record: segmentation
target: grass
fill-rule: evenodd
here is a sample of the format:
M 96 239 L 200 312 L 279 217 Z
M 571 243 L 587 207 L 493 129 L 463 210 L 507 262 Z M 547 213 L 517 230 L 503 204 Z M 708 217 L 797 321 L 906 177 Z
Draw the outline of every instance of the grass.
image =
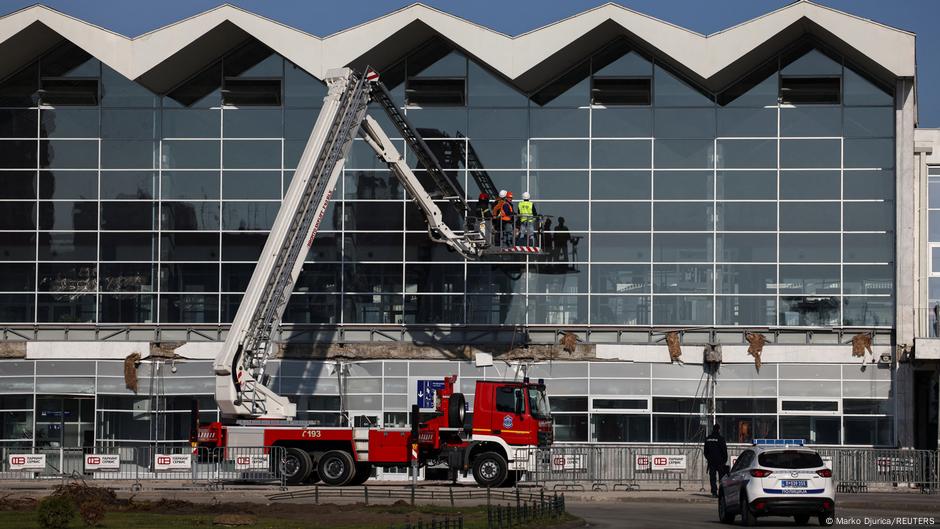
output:
M 423 519 L 427 523 L 432 517 L 441 520 L 449 515 L 452 519 L 459 514 L 464 514 L 464 529 L 486 529 L 486 507 L 471 507 L 455 508 L 430 506 L 413 508 L 409 506 L 389 505 L 364 506 L 360 505 L 343 506 L 339 521 L 335 512 L 318 519 L 317 507 L 310 505 L 307 516 L 282 517 L 266 516 L 256 516 L 256 523 L 247 527 L 251 529 L 389 529 L 390 525 L 398 528 L 409 520 Z M 103 529 L 165 529 L 200 529 L 213 528 L 213 520 L 217 514 L 225 513 L 225 508 L 206 505 L 207 509 L 218 510 L 212 514 L 164 514 L 136 511 L 108 511 L 99 527 Z M 0 511 L 0 529 L 40 529 L 35 511 Z M 545 519 L 518 526 L 517 529 L 549 527 L 574 521 L 574 517 L 566 515 L 557 519 Z M 77 515 L 70 525 L 71 529 L 81 529 L 85 527 Z M 277 512 L 278 504 L 269 506 L 272 512 Z M 371 518 L 370 522 L 356 518 Z

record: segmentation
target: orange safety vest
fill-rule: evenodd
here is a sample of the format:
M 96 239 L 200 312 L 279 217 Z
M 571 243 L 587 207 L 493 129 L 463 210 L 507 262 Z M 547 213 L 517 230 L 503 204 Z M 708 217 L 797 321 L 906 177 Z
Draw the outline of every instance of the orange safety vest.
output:
M 505 221 L 509 221 L 510 219 L 509 215 L 504 212 L 504 205 L 506 204 L 506 200 L 500 197 L 497 201 L 492 210 L 493 218 L 498 220 Z

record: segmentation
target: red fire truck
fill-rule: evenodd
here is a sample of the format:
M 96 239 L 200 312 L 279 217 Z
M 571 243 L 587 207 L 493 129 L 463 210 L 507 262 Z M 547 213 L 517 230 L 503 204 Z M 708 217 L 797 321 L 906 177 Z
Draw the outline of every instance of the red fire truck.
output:
M 256 425 L 243 423 L 231 427 L 218 422 L 198 427 L 199 445 L 211 447 L 240 446 L 279 446 L 285 448 L 284 474 L 289 484 L 323 482 L 330 485 L 356 485 L 364 483 L 372 475 L 372 467 L 387 468 L 408 465 L 415 460 L 421 465 L 443 464 L 454 473 L 471 473 L 479 486 L 492 487 L 512 484 L 521 473 L 534 464 L 535 453 L 531 448 L 548 446 L 553 440 L 553 424 L 543 383 L 487 381 L 477 381 L 473 410 L 472 425 L 465 423 L 466 401 L 463 394 L 453 392 L 457 376 L 444 378 L 444 386 L 435 394 L 435 412 L 423 422 L 413 410 L 411 428 L 383 428 L 324 427 L 288 422 L 259 421 Z
M 194 427 L 191 441 L 197 446 L 236 448 L 279 446 L 285 448 L 284 467 L 289 483 L 320 480 L 331 485 L 362 483 L 371 475 L 371 467 L 393 467 L 416 461 L 421 464 L 445 464 L 452 471 L 471 471 L 479 485 L 498 486 L 512 480 L 534 460 L 532 448 L 552 443 L 552 422 L 543 383 L 477 381 L 471 426 L 465 425 L 466 398 L 454 392 L 455 376 L 446 378 L 436 394 L 435 414 L 424 418 L 413 405 L 410 429 L 396 428 L 326 427 L 296 419 L 296 405 L 269 387 L 271 376 L 265 369 L 272 352 L 272 338 L 328 206 L 329 200 L 355 136 L 360 135 L 400 182 L 423 213 L 430 238 L 473 260 L 485 255 L 541 254 L 539 247 L 517 246 L 494 247 L 487 233 L 489 222 L 471 216 L 461 184 L 441 166 L 433 153 L 394 102 L 375 72 L 369 69 L 364 76 L 345 68 L 327 72 L 328 93 L 224 343 L 214 363 L 217 402 L 223 421 Z M 366 113 L 370 102 L 383 108 L 424 171 L 424 180 L 435 189 L 429 192 L 376 121 Z M 467 222 L 457 230 L 446 225 L 438 201 L 452 206 Z M 473 172 L 480 189 L 496 189 L 484 171 Z

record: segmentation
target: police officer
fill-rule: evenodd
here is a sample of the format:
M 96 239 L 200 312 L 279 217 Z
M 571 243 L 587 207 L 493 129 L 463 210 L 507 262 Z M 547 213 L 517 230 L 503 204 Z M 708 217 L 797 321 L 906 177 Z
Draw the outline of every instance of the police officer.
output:
M 728 460 L 728 455 L 726 443 L 724 438 L 720 433 L 720 425 L 716 423 L 713 427 L 712 432 L 706 438 L 704 444 L 704 456 L 706 460 L 712 496 L 717 498 L 718 486 L 718 482 L 726 473 L 726 464 Z
M 526 191 L 522 196 L 523 200 L 518 203 L 518 215 L 520 226 L 520 236 L 522 245 L 532 245 L 532 239 L 536 232 L 536 220 L 537 212 L 534 204 L 530 199 L 530 193 Z

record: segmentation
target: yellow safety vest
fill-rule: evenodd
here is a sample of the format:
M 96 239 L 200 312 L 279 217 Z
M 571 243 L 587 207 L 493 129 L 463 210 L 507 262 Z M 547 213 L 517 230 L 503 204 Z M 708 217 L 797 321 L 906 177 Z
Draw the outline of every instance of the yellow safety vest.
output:
M 534 219 L 533 214 L 534 206 L 532 202 L 527 200 L 523 200 L 517 205 L 519 206 L 520 220 L 521 222 L 526 223 L 533 222 Z

